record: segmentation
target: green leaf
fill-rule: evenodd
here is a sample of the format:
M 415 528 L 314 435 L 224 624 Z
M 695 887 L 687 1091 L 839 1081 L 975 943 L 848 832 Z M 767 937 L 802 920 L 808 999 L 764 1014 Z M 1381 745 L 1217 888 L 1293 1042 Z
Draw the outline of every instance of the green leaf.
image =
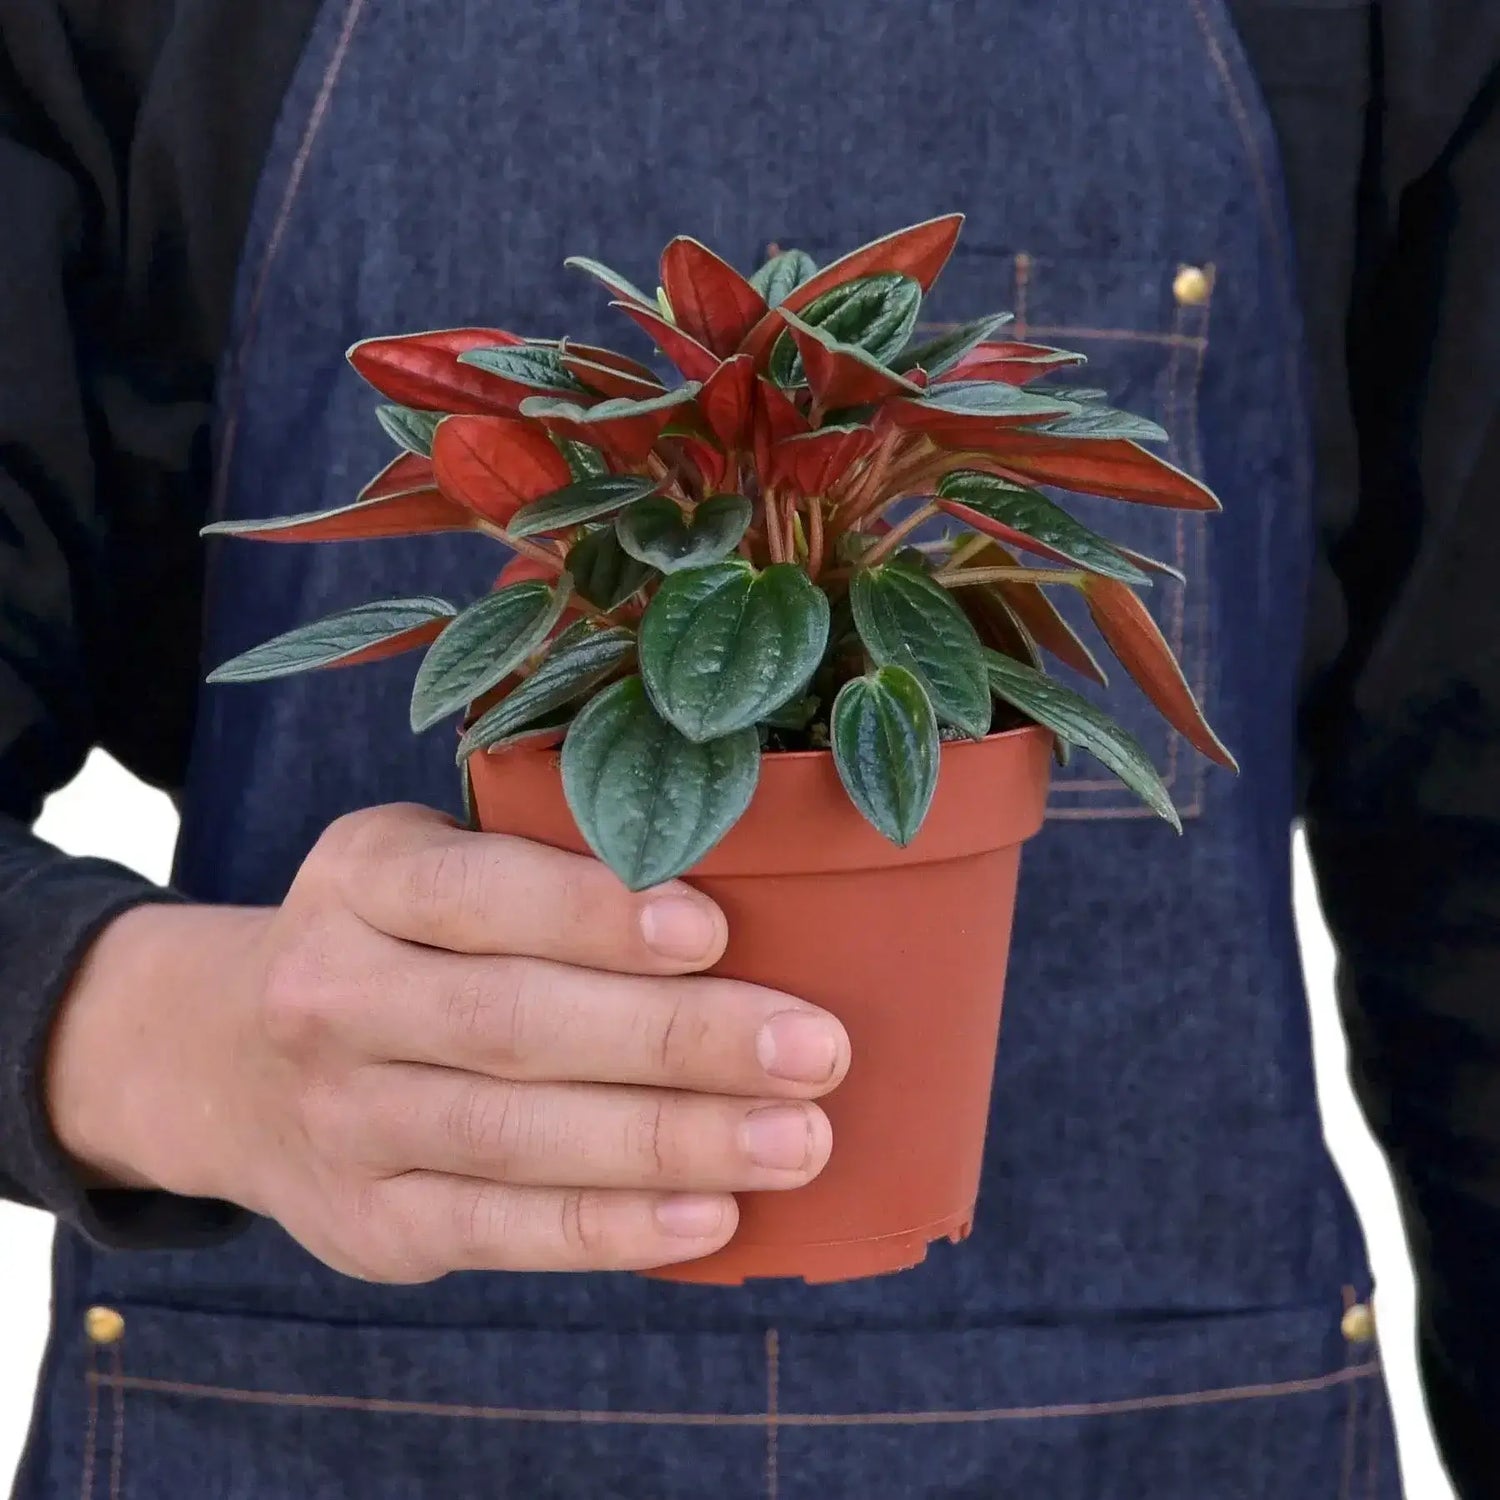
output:
M 615 609 L 636 594 L 655 574 L 655 570 L 627 554 L 621 546 L 612 524 L 589 531 L 575 543 L 568 553 L 566 565 L 578 593 L 596 607 L 607 612 Z
M 521 507 L 505 528 L 511 535 L 520 538 L 562 529 L 611 515 L 656 491 L 659 481 L 648 477 L 604 474 L 583 479 L 543 496 Z
M 817 273 L 817 265 L 807 253 L 796 249 L 773 256 L 750 277 L 750 284 L 763 296 L 769 308 L 777 306 L 794 290 Z
M 464 610 L 435 642 L 418 671 L 411 702 L 410 717 L 412 729 L 419 732 L 459 710 L 500 682 L 543 643 L 565 608 L 571 593 L 571 580 L 565 573 L 553 588 L 537 580 L 498 589 Z
M 753 512 L 750 502 L 740 494 L 720 493 L 699 504 L 689 516 L 669 497 L 654 495 L 638 501 L 618 516 L 615 525 L 620 544 L 629 555 L 667 574 L 718 561 L 733 552 L 749 527 Z
M 938 485 L 938 498 L 955 501 L 1036 541 L 1064 559 L 1103 576 L 1145 586 L 1152 584 L 1149 575 L 1115 548 L 1106 538 L 1088 528 L 1040 491 L 979 471 L 960 470 L 946 476 Z
M 676 573 L 666 579 L 647 608 L 640 630 L 641 671 L 657 710 L 688 738 L 701 744 L 746 727 L 802 690 L 821 660 L 828 640 L 830 613 L 827 596 L 794 564 L 776 564 L 759 573 L 748 563 L 737 559 Z
M 1013 315 L 1006 311 L 948 329 L 926 341 L 910 343 L 892 363 L 894 368 L 904 371 L 920 366 L 931 377 L 939 376 L 954 366 L 978 344 L 988 339 L 1001 327 L 1012 321 Z
M 961 416 L 997 417 L 1068 416 L 1077 410 L 1074 404 L 1037 390 L 996 381 L 955 381 L 932 386 L 914 403 L 928 410 Z
M 584 425 L 599 425 L 652 414 L 692 403 L 701 387 L 699 383 L 689 381 L 658 396 L 642 399 L 616 397 L 585 407 L 564 398 L 541 395 L 526 398 L 521 404 L 520 415 L 536 420 L 558 418 Z
M 655 305 L 655 299 L 646 295 L 640 288 L 626 278 L 600 262 L 589 257 L 573 256 L 566 259 L 563 264 L 568 268 L 581 270 L 601 283 L 618 297 L 651 307 Z
M 1181 824 L 1169 794 L 1145 750 L 1133 736 L 1080 695 L 1024 664 L 989 650 L 984 654 L 992 693 L 1056 734 L 1060 739 L 1090 752 L 1153 810 L 1181 833 Z
M 896 665 L 910 670 L 922 684 L 940 722 L 957 727 L 977 741 L 989 732 L 992 715 L 983 646 L 972 623 L 945 589 L 914 568 L 886 564 L 855 572 L 849 596 L 860 637 L 877 666 Z
M 574 480 L 581 480 L 609 473 L 608 464 L 603 454 L 596 448 L 573 439 L 555 436 L 554 441 L 566 458 Z
M 877 365 L 887 366 L 906 345 L 917 320 L 922 300 L 921 285 L 913 279 L 892 271 L 855 279 L 827 290 L 800 313 L 801 321 L 847 349 L 858 350 Z M 801 357 L 789 333 L 782 333 L 773 351 L 769 369 L 772 379 L 784 388 L 803 384 L 806 378 Z
M 390 599 L 358 606 L 281 634 L 222 664 L 207 677 L 209 683 L 242 683 L 263 681 L 336 665 L 386 644 L 399 648 L 401 638 L 437 621 L 455 616 L 454 606 L 440 598 L 422 597 Z
M 541 718 L 551 716 L 607 679 L 635 650 L 635 633 L 623 628 L 596 629 L 588 622 L 584 622 L 558 639 L 542 664 L 507 696 L 472 724 L 459 743 L 458 758 L 461 762 L 473 753 L 510 740 L 516 733 Z
M 837 770 L 852 801 L 869 822 L 887 838 L 904 848 L 915 837 L 929 809 L 936 787 L 940 762 L 939 732 L 933 706 L 917 676 L 901 666 L 884 665 L 870 675 L 848 681 L 836 696 L 831 718 L 832 749 Z
M 632 890 L 645 890 L 685 873 L 713 847 L 750 805 L 758 778 L 760 759 L 757 731 L 750 727 L 700 745 L 686 738 L 657 714 L 639 677 L 630 677 L 595 696 L 576 718 L 565 741 L 561 759 L 564 790 L 577 825 L 595 854 Z
M 444 414 L 419 410 L 395 404 L 387 404 L 376 407 L 376 416 L 385 432 L 401 447 L 422 457 L 431 457 L 434 433 Z
M 1105 406 L 1097 406 L 1090 401 L 1082 403 L 1085 409 L 1057 421 L 1045 424 L 1040 430 L 1048 435 L 1085 439 L 1124 439 L 1134 441 L 1168 441 L 1169 435 L 1163 427 L 1150 419 Z M 1079 395 L 1075 392 L 1068 398 L 1078 402 Z M 1094 392 L 1085 392 L 1090 397 Z
M 458 356 L 458 363 L 470 365 L 511 382 L 531 388 L 539 392 L 561 395 L 586 394 L 586 388 L 564 367 L 559 349 L 552 347 L 524 344 L 470 350 Z

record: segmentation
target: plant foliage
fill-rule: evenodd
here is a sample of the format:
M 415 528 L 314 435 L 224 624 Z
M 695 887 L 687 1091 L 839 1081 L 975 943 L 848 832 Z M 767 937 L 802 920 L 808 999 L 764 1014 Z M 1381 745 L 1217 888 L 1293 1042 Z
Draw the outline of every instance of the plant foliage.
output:
M 748 278 L 694 239 L 677 238 L 662 255 L 657 298 L 595 260 L 569 262 L 601 283 L 683 377 L 670 389 L 647 364 L 607 349 L 477 327 L 365 340 L 348 357 L 384 400 L 375 415 L 400 451 L 355 501 L 322 514 L 216 525 L 214 531 L 267 541 L 342 540 L 470 529 L 512 553 L 491 593 L 460 612 L 439 600 L 386 600 L 280 637 L 218 668 L 215 681 L 257 680 L 425 648 L 411 707 L 418 730 L 463 713 L 459 759 L 560 734 L 568 804 L 591 847 L 634 889 L 675 877 L 701 858 L 750 805 L 763 753 L 828 746 L 852 803 L 886 836 L 903 845 L 917 836 L 938 782 L 943 737 L 979 738 L 1020 715 L 1095 756 L 1168 822 L 1177 823 L 1168 792 L 1136 739 L 1040 667 L 1046 653 L 1102 683 L 1096 658 L 1051 602 L 1054 590 L 1077 591 L 1104 644 L 1170 724 L 1207 757 L 1233 769 L 1138 594 L 1162 568 L 1077 521 L 1058 491 L 1193 511 L 1219 509 L 1207 488 L 1141 445 L 1166 436 L 1154 422 L 1111 408 L 1104 393 L 1051 379 L 1083 362 L 1066 350 L 997 339 L 1009 317 L 1000 311 L 929 339 L 915 336 L 923 302 L 951 253 L 963 221 L 953 214 L 891 234 L 821 269 L 801 250 L 781 252 Z

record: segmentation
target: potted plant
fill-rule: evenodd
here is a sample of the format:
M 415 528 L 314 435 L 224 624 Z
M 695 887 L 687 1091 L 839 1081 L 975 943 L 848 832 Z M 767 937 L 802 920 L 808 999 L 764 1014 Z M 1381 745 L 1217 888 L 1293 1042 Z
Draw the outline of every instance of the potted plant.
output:
M 1086 749 L 1180 831 L 1167 790 L 1137 741 L 1043 669 L 1043 652 L 1102 684 L 1105 674 L 1049 593 L 1076 590 L 1100 636 L 1162 714 L 1203 753 L 1232 768 L 1138 593 L 1168 568 L 1086 529 L 1046 489 L 1194 510 L 1219 508 L 1206 488 L 1140 445 L 1167 436 L 1153 423 L 1110 407 L 1105 393 L 1047 379 L 1083 362 L 1067 351 L 1001 339 L 1003 312 L 922 340 L 913 335 L 923 299 L 951 254 L 962 220 L 954 214 L 885 237 L 821 269 L 798 250 L 777 255 L 748 278 L 689 237 L 666 247 L 654 298 L 599 263 L 579 259 L 682 376 L 668 385 L 651 366 L 599 347 L 478 327 L 367 340 L 348 352 L 354 368 L 388 400 L 377 416 L 402 451 L 351 504 L 323 513 L 207 528 L 272 541 L 342 540 L 465 530 L 511 551 L 492 592 L 461 610 L 436 598 L 386 599 L 295 630 L 220 666 L 211 681 L 255 680 L 426 648 L 411 698 L 414 731 L 462 716 L 457 758 L 476 825 L 595 854 L 634 890 L 686 875 L 724 905 L 733 937 L 719 972 L 794 992 L 839 1014 L 851 1034 L 855 1065 L 828 1105 L 838 1145 L 824 1176 L 798 1193 L 746 1195 L 737 1239 L 715 1257 L 660 1274 L 718 1283 L 765 1275 L 837 1280 L 914 1265 L 933 1239 L 967 1234 L 977 1193 L 1020 848 L 1041 824 L 1051 755 Z

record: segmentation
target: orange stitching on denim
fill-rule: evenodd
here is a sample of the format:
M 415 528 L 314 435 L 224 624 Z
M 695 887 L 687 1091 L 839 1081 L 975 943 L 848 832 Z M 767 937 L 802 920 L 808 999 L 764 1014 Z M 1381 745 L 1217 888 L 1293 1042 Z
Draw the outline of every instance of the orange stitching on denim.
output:
M 1036 325 L 1029 328 L 1029 336 L 1053 339 L 1132 342 L 1172 347 L 1198 348 L 1202 341 L 1194 335 L 1166 333 L 1153 333 L 1145 330 L 1101 328 L 1065 325 Z
M 1028 252 L 1016 252 L 1013 262 L 1014 274 L 1016 332 L 1023 342 L 1027 335 L 1028 297 L 1030 281 L 1031 258 Z
M 337 43 L 326 69 L 289 172 L 272 229 L 254 279 L 244 319 L 226 372 L 227 399 L 226 416 L 214 482 L 212 509 L 215 515 L 221 513 L 226 502 L 230 466 L 236 442 L 244 387 L 244 363 L 256 337 L 261 307 L 300 191 L 314 145 L 320 133 L 355 32 L 365 6 L 365 0 L 350 0 Z
M 1349 1500 L 1351 1483 L 1355 1465 L 1355 1458 L 1357 1385 L 1350 1383 L 1346 1407 L 1341 1479 L 1337 1500 Z M 1345 1315 L 1354 1306 L 1357 1294 L 1353 1285 L 1345 1285 L 1342 1289 L 1342 1304 Z M 1354 1346 L 1346 1341 L 1346 1364 L 1352 1361 Z
M 1371 1390 L 1367 1472 L 1367 1500 L 1378 1500 L 1378 1477 L 1380 1470 L 1383 1444 L 1386 1436 L 1386 1424 L 1381 1420 L 1387 1410 L 1387 1392 L 1383 1374 Z
M 100 1385 L 118 1384 L 133 1391 L 280 1408 L 309 1409 L 548 1425 L 655 1426 L 754 1428 L 768 1424 L 771 1413 L 711 1413 L 624 1411 L 469 1406 L 328 1395 L 260 1391 L 120 1375 L 91 1375 L 89 1379 Z M 969 1410 L 830 1414 L 776 1412 L 775 1421 L 781 1428 L 940 1426 L 1103 1417 L 1315 1394 L 1381 1374 L 1381 1366 L 1376 1362 L 1303 1379 L 1098 1402 Z
M 1166 410 L 1169 427 L 1168 458 L 1177 467 L 1183 467 L 1179 429 L 1179 380 L 1182 361 L 1180 346 L 1174 346 L 1168 363 Z M 1171 583 L 1173 591 L 1170 609 L 1170 628 L 1173 632 L 1173 654 L 1181 661 L 1185 624 L 1185 586 Z M 1180 755 L 1181 734 L 1169 727 L 1165 785 L 1170 789 L 1175 787 Z M 1179 571 L 1184 571 L 1185 545 L 1185 521 L 1181 510 L 1174 514 L 1174 559 Z M 1173 315 L 1173 332 L 1180 335 L 1183 325 L 1183 306 L 1176 302 Z
M 779 1336 L 777 1330 L 769 1329 L 766 1336 L 767 1375 L 766 1464 L 766 1500 L 778 1500 L 780 1490 L 779 1483 Z
M 85 1381 L 87 1392 L 87 1412 L 84 1454 L 80 1492 L 81 1500 L 91 1500 L 96 1457 L 99 1395 L 96 1372 L 92 1368 L 96 1355 L 92 1345 L 89 1353 L 90 1369 L 85 1372 Z
M 1202 340 L 1188 393 L 1188 408 L 1183 425 L 1188 438 L 1191 471 L 1201 479 L 1205 477 L 1205 464 L 1200 434 L 1199 399 L 1209 345 L 1209 329 L 1214 291 L 1217 285 L 1217 265 L 1211 260 L 1205 267 L 1208 279 L 1208 293 L 1201 307 L 1199 329 Z M 1198 666 L 1195 693 L 1206 715 L 1210 668 L 1208 607 L 1206 598 L 1200 593 L 1193 603 L 1201 619 L 1195 633 L 1198 652 Z M 1189 577 L 1199 580 L 1200 591 L 1206 585 L 1209 565 L 1209 516 L 1199 513 L 1194 518 L 1196 533 L 1195 562 Z M 1208 761 L 1202 754 L 1195 757 L 1194 788 L 1191 802 L 1180 811 L 1185 818 L 1202 815 L 1207 783 Z M 1179 512 L 1179 525 L 1186 519 Z
M 1281 225 L 1266 166 L 1247 109 L 1227 57 L 1201 0 L 1188 0 L 1212 64 L 1225 86 L 1227 100 L 1247 155 L 1265 229 L 1272 248 L 1273 270 L 1284 313 L 1291 313 L 1297 306 L 1295 287 L 1291 279 L 1291 255 L 1282 238 Z M 1297 349 L 1289 340 L 1285 349 L 1293 421 L 1296 433 L 1295 462 L 1303 498 L 1310 498 L 1312 482 L 1306 412 L 1302 395 L 1302 373 Z
M 114 1426 L 110 1470 L 110 1500 L 120 1500 L 122 1492 L 124 1438 L 125 1434 L 125 1389 L 122 1383 L 112 1390 L 114 1405 Z M 123 1377 L 123 1351 L 117 1343 L 112 1351 L 115 1377 Z

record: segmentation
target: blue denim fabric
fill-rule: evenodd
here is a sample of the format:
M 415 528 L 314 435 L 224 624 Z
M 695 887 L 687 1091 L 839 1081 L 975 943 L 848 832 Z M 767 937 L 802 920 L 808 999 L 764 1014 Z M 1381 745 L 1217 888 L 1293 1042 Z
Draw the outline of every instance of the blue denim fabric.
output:
M 957 207 L 970 214 L 962 246 L 925 312 L 936 323 L 1014 307 L 1019 332 L 1088 353 L 1087 379 L 1170 427 L 1175 461 L 1206 476 L 1226 502 L 1217 519 L 1111 505 L 1113 533 L 1187 569 L 1190 588 L 1161 581 L 1151 607 L 1245 774 L 1212 772 L 1126 689 L 1116 700 L 1158 759 L 1188 821 L 1180 843 L 1085 759 L 1057 778 L 1048 826 L 1026 859 L 976 1236 L 900 1276 L 839 1287 L 678 1288 L 627 1277 L 455 1277 L 429 1288 L 371 1288 L 325 1271 L 268 1224 L 212 1252 L 104 1256 L 67 1237 L 59 1248 L 59 1308 L 28 1495 L 275 1497 L 466 1495 L 808 1497 L 1013 1496 L 1043 1500 L 1388 1500 L 1399 1491 L 1376 1351 L 1339 1334 L 1345 1302 L 1370 1290 L 1358 1229 L 1321 1139 L 1290 897 L 1293 713 L 1310 531 L 1309 469 L 1293 277 L 1270 130 L 1221 6 L 1208 0 L 726 0 L 568 0 L 540 8 L 466 0 L 329 0 L 287 101 L 248 243 L 220 430 L 221 515 L 310 511 L 345 500 L 385 459 L 369 392 L 341 363 L 344 346 L 369 333 L 482 321 L 537 334 L 620 337 L 593 286 L 561 268 L 565 253 L 593 253 L 649 285 L 654 252 L 685 230 L 749 267 L 775 242 L 825 257 L 893 227 Z M 276 901 L 322 826 L 346 809 L 400 798 L 455 805 L 450 743 L 406 729 L 409 662 L 204 695 L 177 879 L 205 901 Z M 327 610 L 390 593 L 479 594 L 503 559 L 470 539 L 438 538 L 327 548 L 214 547 L 204 653 L 210 663 Z M 126 1311 L 125 1341 L 94 1351 L 79 1333 L 82 1308 L 102 1301 Z M 1179 307 L 1171 287 L 1182 263 L 1211 269 L 1209 303 Z

